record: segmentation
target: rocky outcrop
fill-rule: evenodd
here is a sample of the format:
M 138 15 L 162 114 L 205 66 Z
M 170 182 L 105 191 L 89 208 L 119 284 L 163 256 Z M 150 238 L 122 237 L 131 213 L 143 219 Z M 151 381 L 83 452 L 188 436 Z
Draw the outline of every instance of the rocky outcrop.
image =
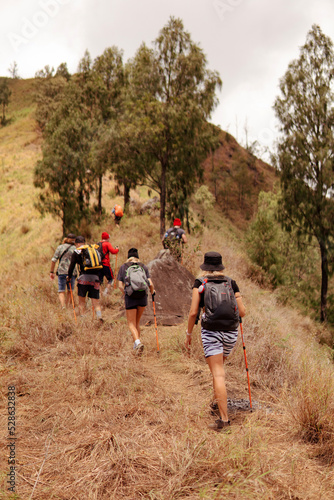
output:
M 156 291 L 155 304 L 157 323 L 161 325 L 171 326 L 181 323 L 188 314 L 191 302 L 192 292 L 192 288 L 195 278 L 191 273 L 171 256 L 169 250 L 161 250 L 155 258 L 147 264 Z M 145 310 L 142 321 L 142 324 L 154 323 L 154 319 L 152 301 L 149 294 L 148 305 Z

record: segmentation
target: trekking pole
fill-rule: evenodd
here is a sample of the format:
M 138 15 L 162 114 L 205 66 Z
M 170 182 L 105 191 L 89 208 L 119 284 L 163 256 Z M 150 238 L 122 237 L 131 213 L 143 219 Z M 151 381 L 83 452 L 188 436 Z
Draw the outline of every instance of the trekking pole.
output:
M 116 278 L 117 262 L 117 257 L 118 253 L 116 253 L 115 260 L 115 266 L 114 281 L 114 285 L 113 287 L 115 290 L 116 286 Z
M 155 302 L 154 295 L 155 297 L 155 291 L 152 295 L 152 301 L 154 317 L 155 325 L 156 336 L 157 346 L 157 353 L 159 353 L 159 342 L 158 338 L 157 323 L 156 317 Z
M 71 298 L 73 309 L 75 320 L 76 324 L 77 323 L 77 319 L 75 311 L 74 300 L 72 290 L 71 283 L 69 280 L 69 285 Z
M 241 334 L 245 361 L 248 384 L 249 396 L 250 408 L 252 412 L 251 390 L 250 387 L 250 383 L 248 366 L 247 362 L 246 349 L 244 341 L 243 332 L 242 319 L 243 318 L 239 317 L 240 327 Z

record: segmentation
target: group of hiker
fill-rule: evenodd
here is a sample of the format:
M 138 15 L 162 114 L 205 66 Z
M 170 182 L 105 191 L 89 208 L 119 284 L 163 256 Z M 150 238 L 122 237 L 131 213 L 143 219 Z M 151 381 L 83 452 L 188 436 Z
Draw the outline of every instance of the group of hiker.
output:
M 201 317 L 201 335 L 205 358 L 211 372 L 213 381 L 214 399 L 211 404 L 211 411 L 220 416 L 211 427 L 218 431 L 227 428 L 231 424 L 228 418 L 224 363 L 237 342 L 239 321 L 245 314 L 245 309 L 240 291 L 236 282 L 224 274 L 224 267 L 220 252 L 205 252 L 203 263 L 200 267 L 201 271 L 194 283 L 185 341 L 185 350 L 190 351 L 194 326 Z M 64 308 L 68 306 L 73 295 L 75 280 L 77 278 L 77 292 L 79 300 L 79 314 L 84 317 L 86 309 L 86 297 L 90 297 L 96 318 L 99 322 L 103 322 L 100 304 L 100 287 L 106 277 L 107 283 L 104 294 L 110 293 L 115 278 L 111 268 L 109 254 L 117 255 L 119 248 L 111 246 L 109 233 L 104 231 L 98 244 L 88 245 L 83 236 L 76 236 L 71 232 L 57 248 L 52 258 L 50 274 L 52 280 L 55 276 L 55 265 L 58 260 L 58 288 L 60 304 Z M 133 350 L 136 355 L 141 355 L 144 347 L 140 337 L 140 320 L 148 302 L 148 291 L 154 299 L 155 291 L 147 266 L 139 259 L 138 249 L 133 247 L 128 250 L 126 262 L 121 265 L 117 275 L 118 287 L 123 292 L 127 322 L 133 341 Z M 181 219 L 175 218 L 171 228 L 166 231 L 162 243 L 178 261 L 182 260 L 182 247 L 187 241 L 185 232 L 181 227 Z M 66 286 L 69 293 L 65 296 Z

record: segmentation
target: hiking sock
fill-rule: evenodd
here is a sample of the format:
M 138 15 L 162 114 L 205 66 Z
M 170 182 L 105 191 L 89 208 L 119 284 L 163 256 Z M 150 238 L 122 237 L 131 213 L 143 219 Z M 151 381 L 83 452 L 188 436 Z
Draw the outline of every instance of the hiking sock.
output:
M 137 339 L 136 341 L 135 339 L 134 346 L 135 347 L 136 347 L 141 343 L 139 339 Z
M 96 310 L 96 315 L 97 319 L 101 319 L 102 318 L 102 314 L 100 310 L 98 310 L 97 312 Z

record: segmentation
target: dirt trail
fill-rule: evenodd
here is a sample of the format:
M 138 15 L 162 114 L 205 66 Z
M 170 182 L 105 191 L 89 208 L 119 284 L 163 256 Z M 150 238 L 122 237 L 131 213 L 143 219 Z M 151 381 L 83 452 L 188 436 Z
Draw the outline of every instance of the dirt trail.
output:
M 156 386 L 171 399 L 187 407 L 187 412 L 192 420 L 200 419 L 199 425 L 206 425 L 212 422 L 217 416 L 211 414 L 210 403 L 213 397 L 212 380 L 209 368 L 205 365 L 199 365 L 197 360 L 187 359 L 183 366 L 181 358 L 180 363 L 170 363 L 162 357 L 156 354 L 147 353 L 143 358 L 146 373 L 155 380 Z M 235 423 L 242 423 L 249 412 L 249 401 L 246 395 L 241 394 L 244 388 L 239 386 L 241 382 L 229 372 L 229 378 L 227 381 L 228 399 L 229 415 L 230 420 Z

